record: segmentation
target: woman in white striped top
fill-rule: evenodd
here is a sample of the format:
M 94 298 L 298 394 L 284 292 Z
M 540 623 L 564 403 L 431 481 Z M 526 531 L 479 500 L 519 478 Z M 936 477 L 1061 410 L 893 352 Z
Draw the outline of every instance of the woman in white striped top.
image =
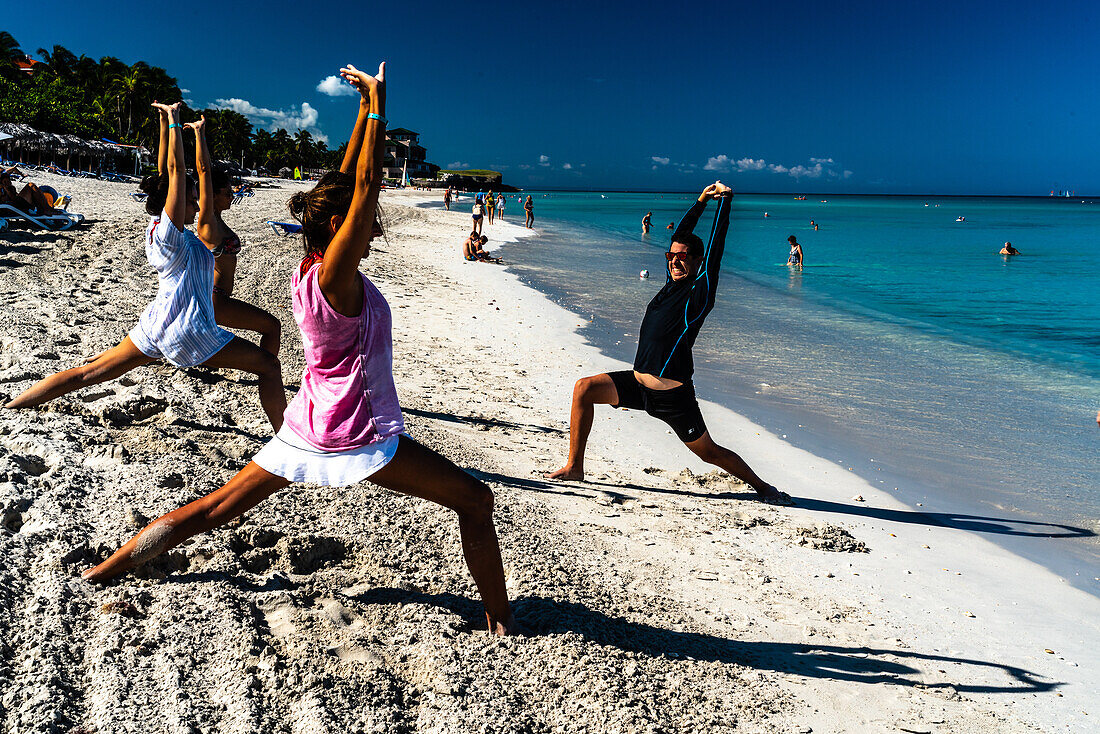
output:
M 165 170 L 142 181 L 142 189 L 148 194 L 146 206 L 152 217 L 146 232 L 146 254 L 159 276 L 158 294 L 126 338 L 88 363 L 47 377 L 7 404 L 8 408 L 34 407 L 78 389 L 112 380 L 139 366 L 163 359 L 178 367 L 205 366 L 240 370 L 258 375 L 261 404 L 275 430 L 281 427 L 286 401 L 282 385 L 281 366 L 276 356 L 220 328 L 215 322 L 212 295 L 215 258 L 196 236 L 184 227 L 194 221 L 197 210 L 197 193 L 186 173 L 178 104 L 167 105 L 152 103 L 169 121 L 168 152 Z

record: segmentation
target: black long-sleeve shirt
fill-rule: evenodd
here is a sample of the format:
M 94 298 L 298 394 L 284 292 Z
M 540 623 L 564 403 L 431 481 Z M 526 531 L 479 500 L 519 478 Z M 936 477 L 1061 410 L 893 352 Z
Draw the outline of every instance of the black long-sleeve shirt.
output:
M 731 206 L 731 198 L 725 197 L 720 200 L 710 238 L 706 243 L 703 260 L 695 274 L 679 281 L 673 280 L 666 267 L 666 283 L 649 304 L 642 322 L 634 367 L 634 371 L 683 382 L 690 381 L 694 370 L 692 349 L 702 324 L 714 305 Z M 707 203 L 697 201 L 685 214 L 672 237 L 672 241 L 677 241 L 677 235 L 692 233 Z

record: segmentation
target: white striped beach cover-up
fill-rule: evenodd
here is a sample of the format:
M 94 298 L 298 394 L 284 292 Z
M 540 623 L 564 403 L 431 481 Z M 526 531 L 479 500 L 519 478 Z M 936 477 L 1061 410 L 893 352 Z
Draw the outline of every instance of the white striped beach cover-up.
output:
M 140 351 L 147 356 L 165 360 L 178 367 L 188 367 L 203 363 L 227 345 L 235 337 L 216 324 L 212 300 L 214 277 L 214 256 L 194 233 L 177 228 L 166 213 L 157 218 L 152 218 L 146 232 L 145 249 L 148 260 L 157 271 L 159 282 L 156 298 L 149 304 L 129 336 Z

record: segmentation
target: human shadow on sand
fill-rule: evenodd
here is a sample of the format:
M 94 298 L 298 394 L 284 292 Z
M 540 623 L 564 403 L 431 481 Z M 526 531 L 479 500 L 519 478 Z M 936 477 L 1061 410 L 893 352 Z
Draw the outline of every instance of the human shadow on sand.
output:
M 402 407 L 404 413 L 420 417 L 481 427 L 488 429 L 497 428 L 540 433 L 565 434 L 564 430 L 535 424 L 517 423 L 501 419 L 493 419 L 476 416 L 461 416 L 456 414 Z
M 1064 685 L 1018 667 L 994 662 L 908 650 L 735 640 L 700 632 L 675 631 L 607 614 L 577 602 L 561 601 L 538 596 L 523 596 L 512 601 L 521 636 L 579 634 L 591 643 L 658 658 L 715 662 L 738 665 L 806 677 L 872 684 L 886 683 L 930 689 L 953 689 L 961 693 L 1042 693 Z M 390 588 L 375 588 L 352 598 L 367 604 L 425 604 L 447 609 L 463 617 L 472 628 L 485 623 L 480 603 L 450 593 L 434 594 Z M 922 681 L 925 672 L 946 670 L 951 665 L 965 666 L 967 683 L 960 680 Z
M 857 504 L 847 504 L 804 497 L 794 497 L 796 507 L 814 512 L 828 512 L 884 521 L 955 529 L 967 531 L 1026 537 L 1057 538 L 1072 538 L 1093 537 L 1097 534 L 1090 529 L 1061 524 L 1010 518 L 1001 518 L 953 513 L 889 509 Z M 737 500 L 756 501 L 757 495 L 751 492 L 716 492 L 694 491 L 683 488 L 646 487 L 626 482 L 601 482 L 584 480 L 583 484 L 623 500 L 637 498 L 617 490 L 684 496 L 713 500 Z M 481 479 L 525 490 L 573 496 L 587 496 L 577 492 L 577 482 L 561 482 L 538 478 L 525 478 L 487 472 L 471 472 Z
M 1097 534 L 1090 529 L 1061 524 L 1027 520 L 1016 518 L 1000 518 L 954 513 L 889 509 L 863 505 L 853 505 L 798 496 L 796 500 L 798 507 L 815 512 L 828 512 L 849 515 L 883 521 L 923 525 L 956 529 L 965 531 L 1027 537 L 1056 538 L 1072 538 L 1093 537 Z M 746 498 L 751 496 L 742 494 L 737 496 Z

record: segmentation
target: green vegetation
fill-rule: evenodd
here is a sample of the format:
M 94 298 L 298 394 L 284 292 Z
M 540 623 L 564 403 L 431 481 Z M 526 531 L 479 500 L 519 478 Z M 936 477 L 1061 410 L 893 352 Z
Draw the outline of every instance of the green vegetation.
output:
M 162 69 L 139 61 L 129 65 L 113 57 L 92 58 L 72 52 L 60 45 L 36 51 L 41 60 L 28 74 L 15 65 L 28 57 L 8 31 L 0 31 L 0 121 L 21 122 L 45 132 L 73 134 L 88 139 L 107 138 L 116 142 L 142 145 L 155 150 L 158 133 L 157 120 L 149 104 L 155 100 L 168 103 L 183 101 L 177 80 Z M 347 144 L 333 151 L 305 130 L 255 130 L 247 118 L 231 110 L 193 110 L 184 105 L 182 118 L 187 122 L 205 114 L 212 157 L 243 162 L 246 168 L 264 167 L 273 172 L 283 167 L 330 168 L 338 166 Z
M 453 174 L 474 177 L 493 177 L 502 178 L 502 172 L 480 169 L 470 169 L 468 170 L 440 170 L 439 174 Z

